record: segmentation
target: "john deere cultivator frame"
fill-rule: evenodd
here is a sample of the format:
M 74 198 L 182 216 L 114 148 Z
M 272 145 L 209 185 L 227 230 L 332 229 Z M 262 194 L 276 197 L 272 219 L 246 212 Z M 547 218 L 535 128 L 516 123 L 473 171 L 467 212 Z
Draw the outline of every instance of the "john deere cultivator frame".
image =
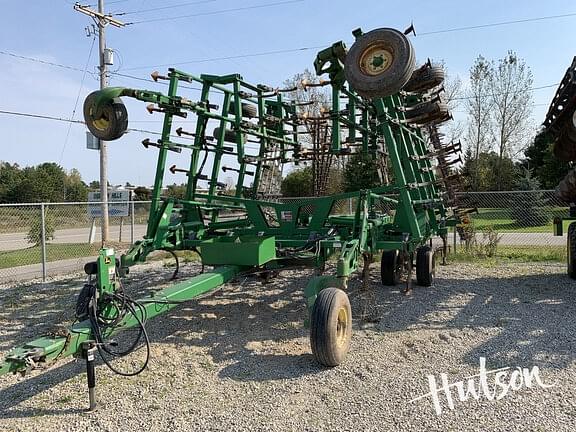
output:
M 355 30 L 356 41 L 349 52 L 341 41 L 317 54 L 314 64 L 317 75 L 328 74 L 329 80 L 301 83 L 302 87 L 331 86 L 331 104 L 310 115 L 308 103 L 300 103 L 286 96 L 296 89 L 279 89 L 246 83 L 240 75 L 194 75 L 171 68 L 165 76 L 153 72 L 153 79 L 168 81 L 168 93 L 117 87 L 94 92 L 86 99 L 84 113 L 88 128 L 101 140 L 120 138 L 127 128 L 127 113 L 120 98 L 129 97 L 148 103 L 149 113 L 162 112 L 164 119 L 161 137 L 157 141 L 143 140 L 144 147 L 159 149 L 147 234 L 116 261 L 113 250 L 103 248 L 97 261 L 85 268 L 91 279 L 80 295 L 77 314 L 84 319 L 62 336 L 42 338 L 11 351 L 0 366 L 0 373 L 20 371 L 61 356 L 83 353 L 90 360 L 95 350 L 109 350 L 108 339 L 124 327 L 139 326 L 145 339 L 144 320 L 212 290 L 243 272 L 268 276 L 276 271 L 297 266 L 316 267 L 318 275 L 312 278 L 306 288 L 312 351 L 321 364 L 334 367 L 344 360 L 351 338 L 351 309 L 345 290 L 350 276 L 362 267 L 366 283 L 369 263 L 381 252 L 381 277 L 384 285 L 397 285 L 404 270 L 408 272 L 406 287 L 409 291 L 414 260 L 418 284 L 427 286 L 433 283 L 435 256 L 430 239 L 437 235 L 443 239 L 445 252 L 448 226 L 457 222 L 449 216 L 451 176 L 449 166 L 459 160 L 446 159 L 460 150 L 459 144 L 443 145 L 436 125 L 451 118 L 440 98 L 443 70 L 429 63 L 414 71 L 414 49 L 403 33 L 385 28 L 365 33 Z M 345 159 L 358 152 L 378 161 L 386 160 L 392 182 L 368 190 L 282 202 L 265 198 L 266 185 L 281 164 L 297 164 L 311 159 L 315 151 Z M 214 269 L 137 301 L 129 299 L 120 286 L 120 276 L 133 264 L 145 261 L 149 254 L 155 251 L 198 251 L 204 264 Z M 187 187 L 184 199 L 162 198 L 166 171 L 187 173 Z M 312 150 L 303 143 L 302 136 L 310 132 L 309 123 L 321 124 L 330 132 L 328 141 Z M 166 166 L 169 152 L 191 154 L 186 167 Z M 197 120 L 194 130 L 173 129 L 173 118 L 186 118 L 194 114 Z M 178 94 L 192 84 L 200 85 L 200 98 L 194 101 Z M 221 171 L 237 173 L 236 185 L 231 192 L 221 180 Z M 333 275 L 322 275 L 327 261 L 332 258 L 337 264 Z M 346 212 L 343 203 L 353 202 L 352 212 Z M 89 374 L 89 388 L 94 386 L 93 372 Z M 201 182 L 206 182 L 208 189 L 201 191 Z M 433 147 L 428 138 L 433 135 L 435 140 Z
M 576 160 L 576 56 L 565 74 L 550 105 L 544 124 L 544 131 L 553 144 L 553 153 L 560 160 L 574 164 Z M 558 185 L 555 194 L 569 205 L 569 216 L 562 218 L 558 217 L 554 218 L 554 235 L 563 236 L 563 220 L 576 221 L 576 170 L 572 169 Z M 567 235 L 567 273 L 571 278 L 576 279 L 576 222 L 569 224 Z

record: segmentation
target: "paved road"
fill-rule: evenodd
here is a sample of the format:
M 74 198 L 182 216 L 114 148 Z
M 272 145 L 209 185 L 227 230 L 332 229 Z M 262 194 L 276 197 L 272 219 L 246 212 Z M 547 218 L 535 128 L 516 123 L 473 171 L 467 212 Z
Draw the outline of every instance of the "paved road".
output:
M 566 236 L 556 237 L 549 233 L 503 233 L 499 245 L 512 246 L 566 246 Z M 17 280 L 21 281 L 41 277 L 43 272 L 40 264 L 29 265 L 6 269 L 0 269 L 0 282 Z M 88 243 L 89 228 L 75 228 L 73 229 L 56 230 L 53 243 Z M 87 257 L 50 262 L 46 265 L 49 276 L 82 268 L 83 264 L 91 258 Z M 25 232 L 18 233 L 0 234 L 0 251 L 23 249 L 31 246 L 27 241 Z M 134 226 L 134 240 L 142 238 L 146 231 L 146 225 L 141 225 Z M 110 239 L 119 240 L 119 226 L 110 226 Z M 124 225 L 122 232 L 122 239 L 130 242 L 130 225 Z M 98 228 L 95 238 L 96 245 L 100 242 L 100 232 Z M 449 235 L 449 246 L 453 247 L 454 240 L 452 235 Z M 435 239 L 434 244 L 440 247 L 441 239 Z M 457 237 L 457 250 L 462 247 Z M 481 241 L 481 234 L 477 238 Z
M 503 233 L 499 245 L 516 246 L 564 246 L 566 243 L 566 237 L 557 237 L 552 235 L 552 233 Z M 56 230 L 54 239 L 50 243 L 88 243 L 90 228 L 74 228 L 70 229 Z M 27 232 L 0 234 L 0 251 L 13 250 L 26 248 L 31 246 L 26 239 Z M 146 225 L 140 224 L 134 226 L 134 241 L 143 237 L 146 231 Z M 119 225 L 110 226 L 110 239 L 114 241 L 118 241 L 120 232 Z M 124 225 L 122 231 L 122 240 L 127 242 L 131 241 L 130 225 Z M 99 242 L 101 237 L 99 227 L 97 227 L 95 239 L 95 243 Z M 451 234 L 449 238 L 449 243 L 453 245 L 453 238 Z M 478 240 L 482 240 L 481 234 L 477 234 Z M 456 242 L 460 243 L 458 237 Z
M 70 229 L 56 230 L 54 238 L 50 243 L 88 243 L 89 238 L 90 228 L 74 228 Z M 0 251 L 13 250 L 26 248 L 32 245 L 26 240 L 27 232 L 18 232 L 14 233 L 0 234 Z M 146 225 L 134 225 L 134 241 L 143 237 L 146 231 Z M 110 226 L 110 239 L 113 241 L 119 241 L 120 228 L 118 225 Z M 129 243 L 131 239 L 130 225 L 123 225 L 122 234 L 122 240 Z M 96 227 L 95 243 L 100 242 L 101 236 L 100 227 Z

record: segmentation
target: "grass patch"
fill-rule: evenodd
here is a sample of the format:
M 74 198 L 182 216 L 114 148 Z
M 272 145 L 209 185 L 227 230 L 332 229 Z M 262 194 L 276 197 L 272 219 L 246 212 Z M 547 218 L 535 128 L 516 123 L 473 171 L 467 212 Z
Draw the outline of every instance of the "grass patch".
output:
M 475 254 L 463 252 L 452 253 L 448 255 L 448 261 L 455 262 L 480 263 L 488 265 L 496 265 L 507 261 L 512 262 L 566 262 L 566 248 L 562 246 L 533 247 L 529 246 L 498 246 L 495 256 L 491 257 L 481 256 Z
M 481 229 L 490 226 L 500 233 L 508 233 L 512 232 L 525 233 L 553 233 L 552 219 L 556 217 L 568 217 L 568 209 L 563 207 L 551 207 L 546 209 L 550 219 L 547 224 L 539 226 L 526 226 L 520 224 L 512 218 L 511 214 L 512 210 L 507 208 L 478 208 L 479 214 L 470 214 L 476 229 Z M 564 221 L 564 231 L 566 231 L 569 224 L 573 221 Z
M 69 243 L 71 244 L 63 243 L 61 244 L 55 243 L 46 245 L 47 262 L 97 255 L 99 247 L 95 244 Z M 0 269 L 8 268 L 41 263 L 41 246 L 33 246 L 28 248 L 16 250 L 0 252 Z

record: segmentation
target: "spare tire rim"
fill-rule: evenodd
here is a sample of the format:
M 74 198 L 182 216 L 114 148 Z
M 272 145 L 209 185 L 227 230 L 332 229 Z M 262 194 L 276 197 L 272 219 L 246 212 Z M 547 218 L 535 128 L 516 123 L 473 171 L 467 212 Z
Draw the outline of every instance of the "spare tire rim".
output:
M 387 71 L 391 66 L 394 60 L 394 54 L 389 45 L 383 41 L 379 41 L 367 47 L 360 57 L 359 66 L 363 73 L 370 76 L 377 76 Z
M 94 118 L 92 110 L 91 109 L 90 116 L 92 120 L 92 124 L 97 130 L 104 131 L 108 129 L 109 125 L 109 120 L 104 113 L 103 113 L 101 117 L 97 119 L 95 118 Z
M 345 306 L 343 306 L 338 310 L 337 325 L 336 333 L 337 345 L 340 347 L 345 344 L 347 340 L 348 318 L 348 312 Z

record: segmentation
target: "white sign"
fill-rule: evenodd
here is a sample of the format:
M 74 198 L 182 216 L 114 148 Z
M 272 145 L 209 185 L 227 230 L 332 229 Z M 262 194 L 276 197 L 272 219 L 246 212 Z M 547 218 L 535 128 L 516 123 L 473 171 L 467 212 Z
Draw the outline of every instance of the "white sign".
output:
M 130 200 L 130 191 L 126 190 L 120 191 L 108 191 L 108 212 L 109 216 L 129 216 L 130 208 L 128 201 Z M 88 204 L 88 217 L 95 218 L 101 217 L 101 204 Z M 99 203 L 100 201 L 100 192 L 89 192 L 87 201 Z
M 86 145 L 87 149 L 98 150 L 100 150 L 100 143 L 99 139 L 94 136 L 90 131 L 86 131 Z

